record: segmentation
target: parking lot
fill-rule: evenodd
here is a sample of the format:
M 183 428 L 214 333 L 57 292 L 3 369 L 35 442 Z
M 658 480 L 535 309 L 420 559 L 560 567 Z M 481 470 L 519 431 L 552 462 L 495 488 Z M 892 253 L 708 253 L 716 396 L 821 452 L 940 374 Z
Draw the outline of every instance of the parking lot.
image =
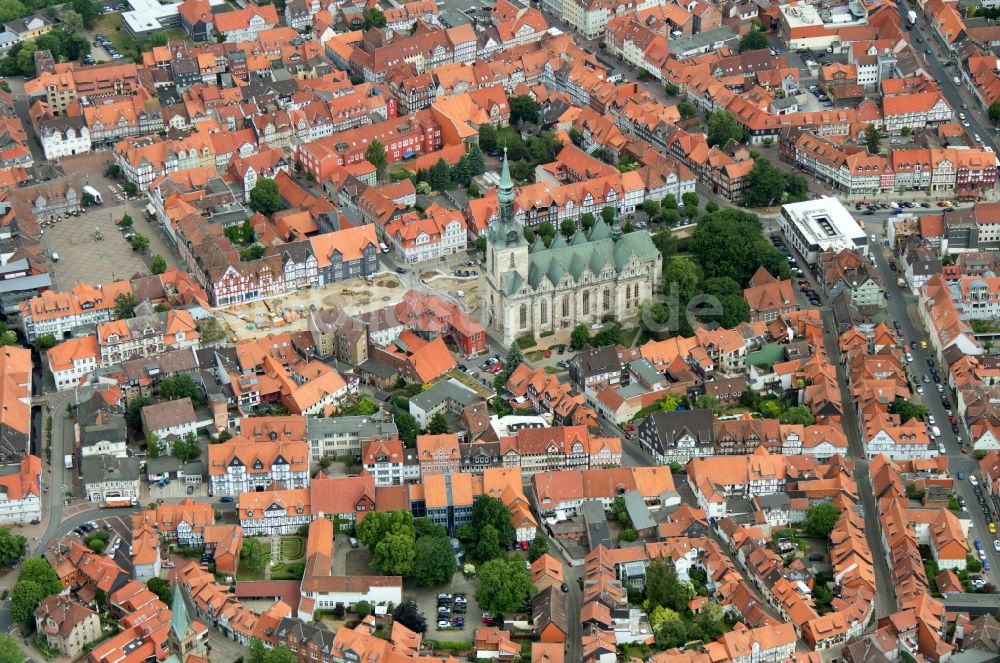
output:
M 455 573 L 452 582 L 442 587 L 428 589 L 408 586 L 404 587 L 404 595 L 413 598 L 421 612 L 426 617 L 428 630 L 427 637 L 431 639 L 469 641 L 474 638 L 475 629 L 481 625 L 482 611 L 475 602 L 476 583 L 468 579 L 461 573 Z M 464 624 L 460 627 L 452 627 L 444 628 L 439 626 L 438 595 L 444 593 L 451 594 L 453 598 L 449 603 L 448 622 L 456 618 L 464 619 Z M 460 613 L 461 607 L 454 599 L 457 594 L 464 594 L 466 599 L 465 611 Z
M 131 574 L 132 570 L 130 547 L 132 537 L 131 522 L 126 522 L 126 517 L 115 516 L 91 521 L 96 528 L 89 531 L 86 525 L 81 526 L 67 534 L 66 538 L 76 540 L 82 543 L 95 531 L 105 531 L 109 533 L 108 547 L 104 553 L 109 554 L 111 549 L 117 543 L 114 559 L 119 566 Z

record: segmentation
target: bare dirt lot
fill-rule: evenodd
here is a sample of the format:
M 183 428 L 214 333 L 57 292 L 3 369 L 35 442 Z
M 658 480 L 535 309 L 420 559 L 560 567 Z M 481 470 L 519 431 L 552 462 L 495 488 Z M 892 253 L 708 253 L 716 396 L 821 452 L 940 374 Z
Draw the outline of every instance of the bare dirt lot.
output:
M 364 313 L 397 303 L 411 287 L 444 296 L 462 305 L 467 310 L 474 310 L 479 304 L 479 277 L 458 278 L 433 269 L 417 275 L 399 275 L 389 272 L 382 272 L 374 278 L 371 285 L 361 278 L 336 283 L 326 287 L 300 291 L 276 298 L 218 310 L 217 316 L 224 328 L 239 340 L 258 338 L 261 330 L 278 333 L 302 331 L 307 328 L 307 313 L 312 308 L 328 308 L 339 305 L 352 314 Z

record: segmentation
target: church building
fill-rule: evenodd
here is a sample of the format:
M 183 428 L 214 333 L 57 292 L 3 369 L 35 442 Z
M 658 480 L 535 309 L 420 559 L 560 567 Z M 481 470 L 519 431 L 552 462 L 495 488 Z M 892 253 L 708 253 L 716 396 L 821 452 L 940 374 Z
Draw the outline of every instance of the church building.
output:
M 579 323 L 590 325 L 612 317 L 628 327 L 638 324 L 643 303 L 659 292 L 662 270 L 662 257 L 647 231 L 623 233 L 616 219 L 611 228 L 600 218 L 588 234 L 581 229 L 568 239 L 559 234 L 547 248 L 539 238 L 530 246 L 524 237 L 522 224 L 516 220 L 514 212 L 514 191 L 505 152 L 498 195 L 499 216 L 487 229 L 485 285 L 487 323 L 508 345 L 521 335 L 532 334 L 537 340 L 543 332 L 571 331 Z

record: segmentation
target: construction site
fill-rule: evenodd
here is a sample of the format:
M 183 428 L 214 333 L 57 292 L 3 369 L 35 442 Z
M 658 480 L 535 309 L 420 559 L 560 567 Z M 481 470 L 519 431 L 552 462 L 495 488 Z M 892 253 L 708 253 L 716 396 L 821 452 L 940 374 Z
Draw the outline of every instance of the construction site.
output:
M 407 291 L 414 289 L 449 299 L 474 316 L 480 304 L 480 280 L 477 274 L 465 277 L 457 277 L 442 271 L 433 269 L 417 273 L 398 274 L 391 272 L 382 272 L 370 279 L 358 278 L 336 283 L 322 288 L 316 287 L 296 291 L 272 298 L 215 310 L 216 317 L 233 342 L 259 338 L 261 331 L 272 333 L 287 333 L 307 330 L 308 311 L 341 306 L 350 314 L 358 314 L 378 309 L 399 302 Z

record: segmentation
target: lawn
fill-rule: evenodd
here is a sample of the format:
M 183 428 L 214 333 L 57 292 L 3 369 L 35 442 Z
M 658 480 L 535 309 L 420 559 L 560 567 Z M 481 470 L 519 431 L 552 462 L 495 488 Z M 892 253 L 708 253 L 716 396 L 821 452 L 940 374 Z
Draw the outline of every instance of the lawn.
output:
M 280 555 L 282 560 L 290 561 L 299 559 L 303 557 L 305 549 L 305 542 L 303 538 L 298 536 L 282 536 L 279 543 L 280 547 Z
M 241 560 L 238 567 L 237 574 L 237 580 L 264 580 L 265 577 L 263 569 L 257 571 L 253 571 L 247 568 L 245 561 Z
M 95 32 L 103 33 L 114 45 L 120 53 L 125 54 L 130 50 L 135 41 L 122 27 L 123 23 L 121 14 L 117 12 L 103 14 L 95 25 Z M 180 28 L 172 28 L 160 31 L 166 36 L 167 41 L 188 41 L 185 31 Z M 139 40 L 139 44 L 150 44 L 150 38 Z
M 271 580 L 301 580 L 304 573 L 304 563 L 278 563 L 271 567 Z

